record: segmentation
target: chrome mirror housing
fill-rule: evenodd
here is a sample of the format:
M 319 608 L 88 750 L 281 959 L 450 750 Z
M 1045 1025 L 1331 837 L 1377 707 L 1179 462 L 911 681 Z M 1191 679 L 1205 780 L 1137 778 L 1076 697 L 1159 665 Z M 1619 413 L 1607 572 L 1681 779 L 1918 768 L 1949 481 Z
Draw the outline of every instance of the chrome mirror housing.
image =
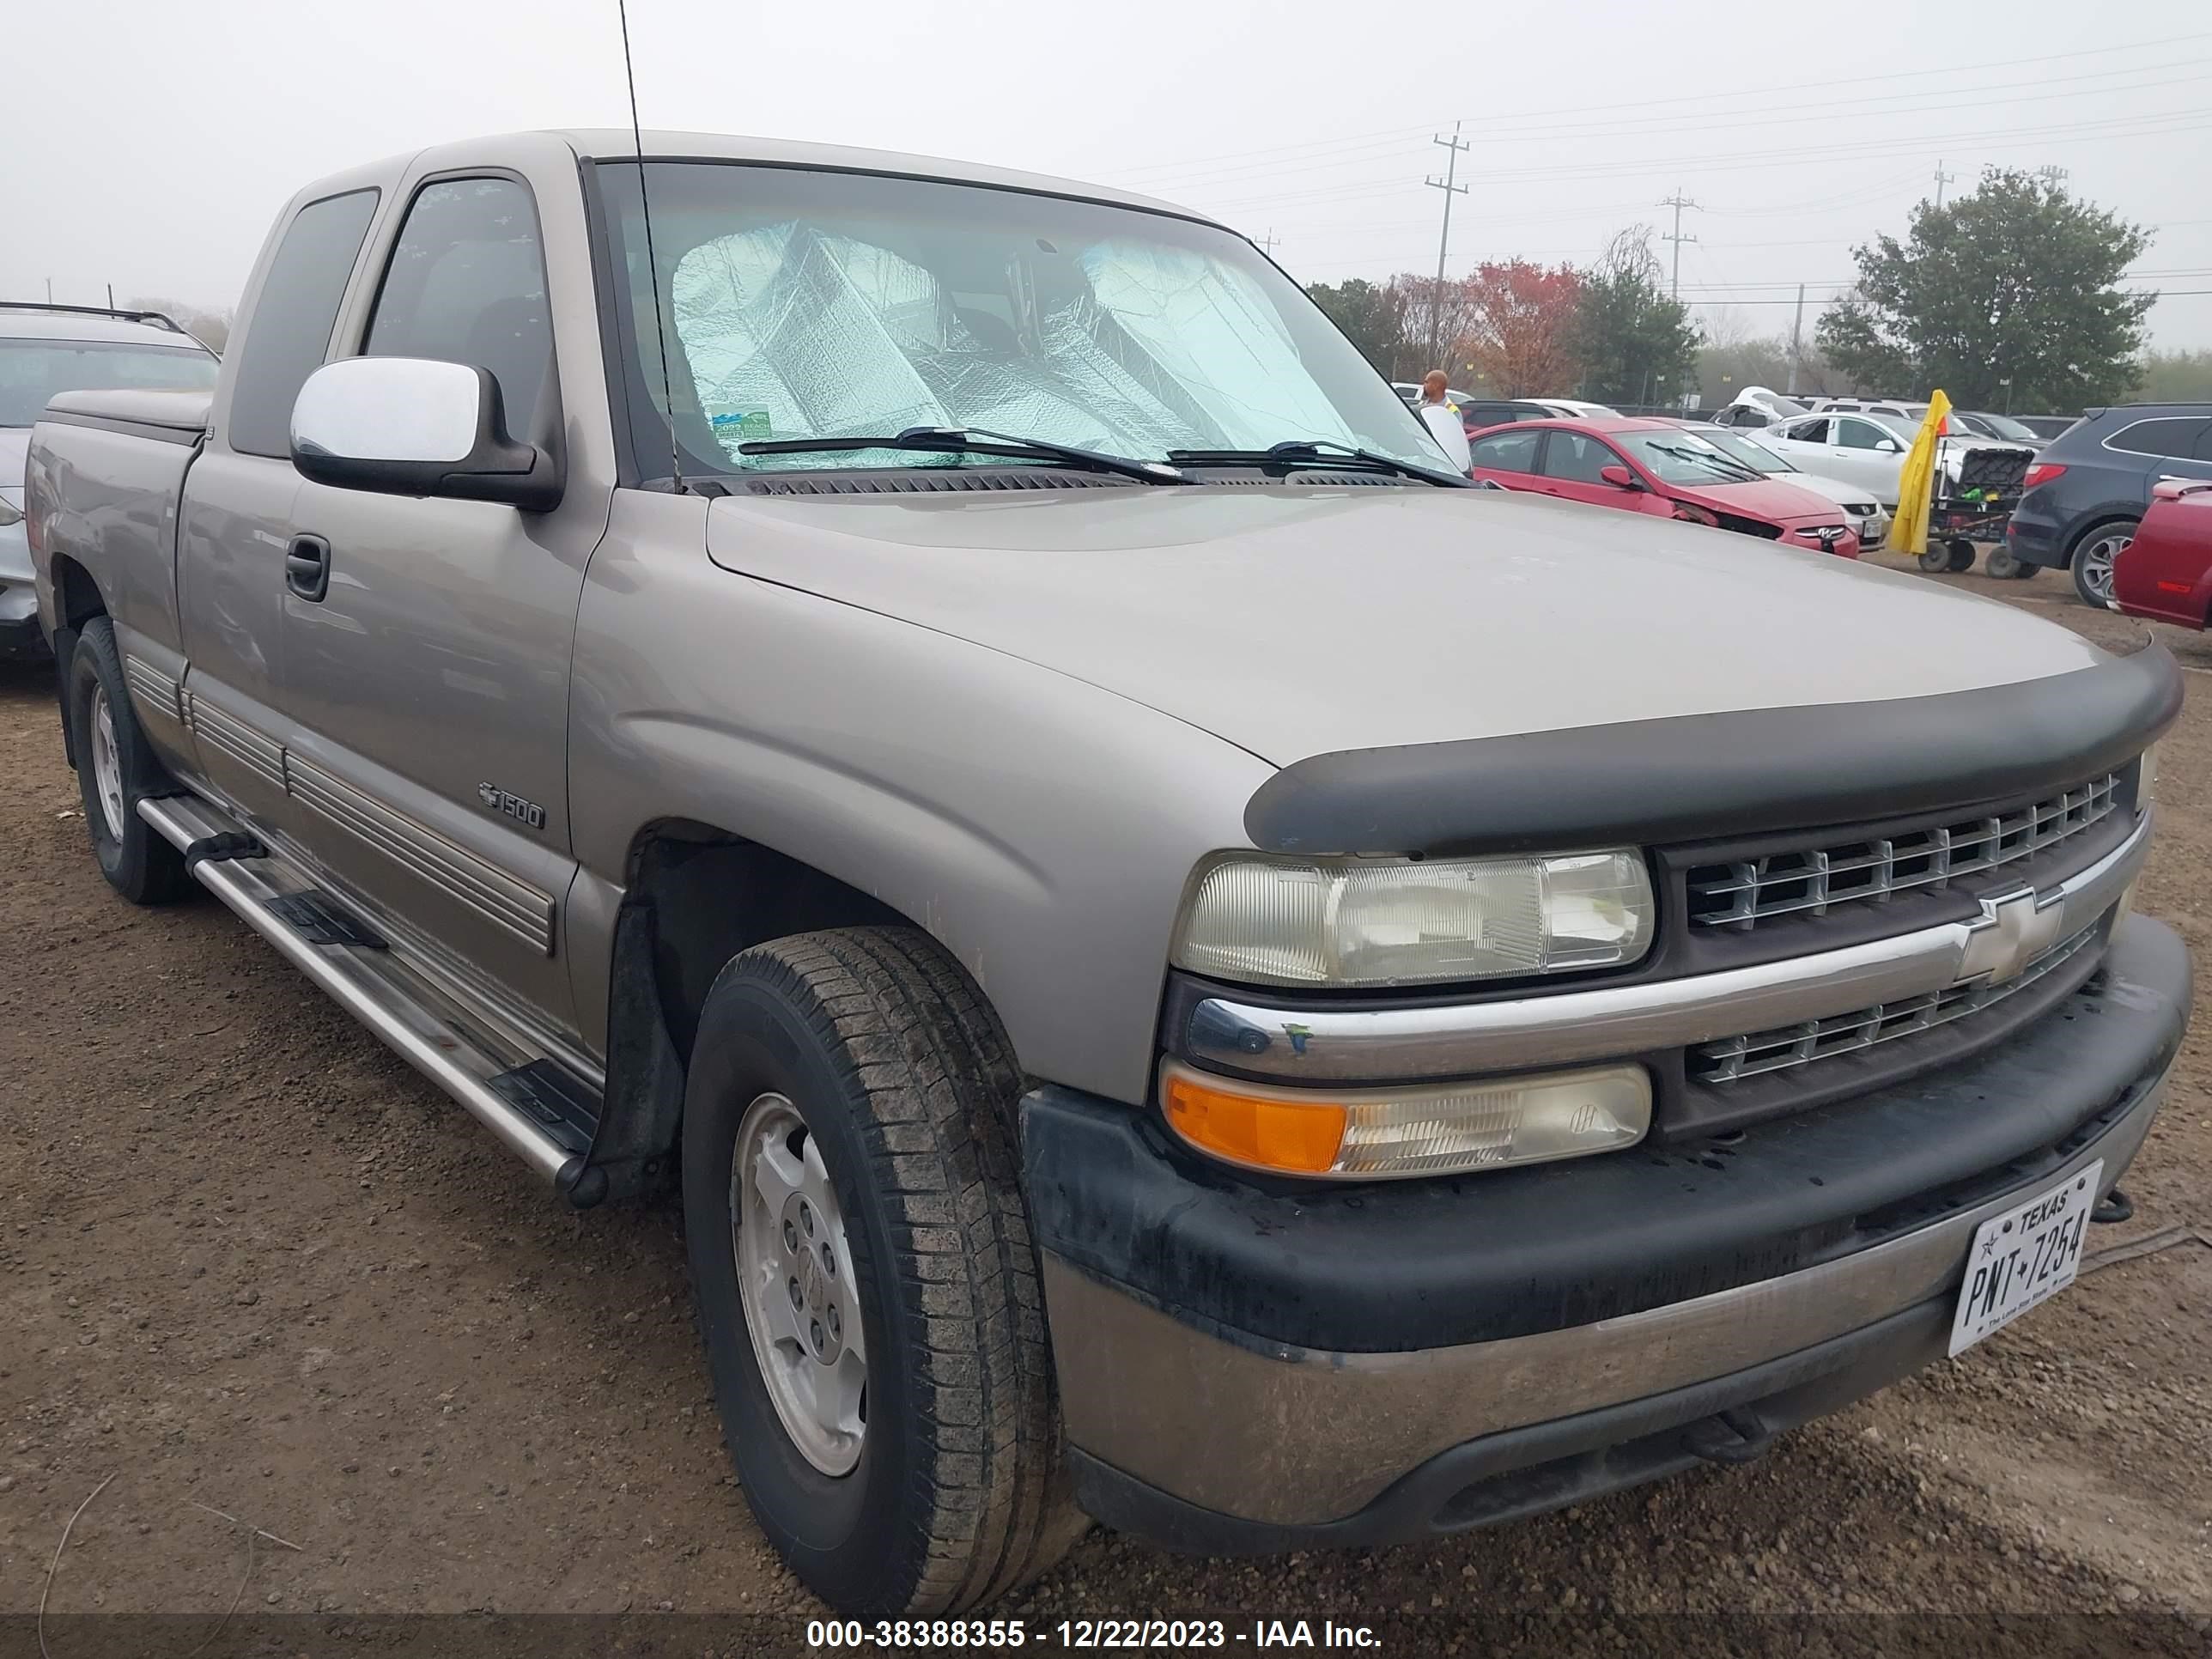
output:
M 500 502 L 530 510 L 548 511 L 562 499 L 562 471 L 551 437 L 533 445 L 507 433 L 500 384 L 487 368 L 448 362 L 396 357 L 356 357 L 325 364 L 309 375 L 295 401 L 291 424 L 291 458 L 303 477 L 335 487 L 422 497 L 436 496 Z

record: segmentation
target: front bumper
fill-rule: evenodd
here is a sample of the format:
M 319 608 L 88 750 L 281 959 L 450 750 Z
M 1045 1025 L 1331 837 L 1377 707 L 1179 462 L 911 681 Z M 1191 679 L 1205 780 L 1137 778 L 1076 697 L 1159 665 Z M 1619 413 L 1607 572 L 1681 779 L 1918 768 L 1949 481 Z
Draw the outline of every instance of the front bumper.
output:
M 1461 1529 L 1572 1502 L 1708 1458 L 1735 1462 L 1781 1429 L 1833 1409 L 1942 1355 L 1969 1243 L 1980 1220 L 2101 1157 L 2109 1188 L 2141 1146 L 2187 1019 L 2191 979 L 2185 950 L 2162 924 L 2130 917 L 2117 927 L 2101 972 L 2057 1010 L 1997 1049 L 1887 1089 L 1758 1127 L 1729 1141 L 1387 1188 L 1261 1187 L 1182 1154 L 1149 1117 L 1046 1088 L 1025 1101 L 1024 1150 L 1065 1414 L 1082 1503 L 1098 1519 L 1173 1546 L 1221 1551 L 1375 1543 Z

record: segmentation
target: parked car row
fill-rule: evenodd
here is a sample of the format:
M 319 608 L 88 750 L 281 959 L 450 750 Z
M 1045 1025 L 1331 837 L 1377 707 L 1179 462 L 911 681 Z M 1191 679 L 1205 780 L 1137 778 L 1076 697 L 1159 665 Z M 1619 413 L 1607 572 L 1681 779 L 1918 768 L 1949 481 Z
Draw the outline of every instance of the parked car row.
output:
M 0 659 L 48 655 L 49 647 L 39 624 L 33 571 L 23 519 L 23 479 L 30 430 L 52 398 L 64 392 L 143 386 L 205 390 L 214 386 L 218 366 L 214 354 L 161 313 L 0 301 Z
M 1694 522 L 1854 558 L 1862 551 L 1857 533 L 1837 502 L 1816 490 L 1784 481 L 1680 423 L 1653 417 L 1516 422 L 1478 434 L 1470 443 L 1472 475 L 1480 481 L 1595 505 Z
M 1607 405 L 1577 398 L 1500 398 L 1450 390 L 1446 397 L 1459 412 L 1463 428 L 1469 436 L 1491 427 L 1516 422 L 1565 418 L 1613 417 L 1618 412 Z M 1410 406 L 1419 407 L 1423 390 L 1417 383 L 1395 382 L 1392 386 Z
M 2006 528 L 2006 550 L 2024 566 L 2067 568 L 2082 600 L 2100 608 L 2113 605 L 2115 563 L 2133 540 L 2162 480 L 2212 481 L 2212 404 L 2143 404 L 2091 410 L 2077 422 L 2038 453 L 2026 476 L 2024 490 Z

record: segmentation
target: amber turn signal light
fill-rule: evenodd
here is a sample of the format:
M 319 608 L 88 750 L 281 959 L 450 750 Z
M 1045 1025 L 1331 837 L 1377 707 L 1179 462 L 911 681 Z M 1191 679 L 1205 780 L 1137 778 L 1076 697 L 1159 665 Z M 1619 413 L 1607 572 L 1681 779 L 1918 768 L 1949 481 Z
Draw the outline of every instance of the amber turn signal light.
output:
M 1337 1103 L 1285 1098 L 1281 1094 L 1205 1078 L 1171 1066 L 1163 1076 L 1163 1104 L 1170 1126 L 1194 1147 L 1238 1164 L 1291 1173 L 1321 1174 L 1334 1167 L 1347 1122 L 1346 1108 Z

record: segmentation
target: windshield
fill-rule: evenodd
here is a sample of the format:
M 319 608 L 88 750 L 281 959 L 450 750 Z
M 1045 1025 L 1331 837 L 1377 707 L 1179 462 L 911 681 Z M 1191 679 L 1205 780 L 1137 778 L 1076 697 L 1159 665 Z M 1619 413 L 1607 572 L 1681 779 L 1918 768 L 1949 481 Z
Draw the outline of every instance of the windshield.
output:
M 1770 475 L 1799 471 L 1794 465 L 1775 453 L 1751 440 L 1723 428 L 1715 428 L 1690 434 L 1704 440 L 1731 458 L 1762 474 Z
M 2040 445 L 2044 441 L 2031 428 L 2021 422 L 2002 415 L 1983 412 L 1974 414 L 1971 418 L 1974 426 L 1990 437 L 2008 441 Z
M 1231 233 L 1162 215 L 1008 190 L 872 175 L 709 162 L 653 163 L 645 170 L 666 343 L 667 390 L 653 333 L 654 309 L 634 162 L 599 164 L 626 283 L 623 337 L 638 465 L 648 476 L 670 443 L 670 404 L 687 472 L 975 464 L 979 457 L 875 451 L 744 456 L 738 447 L 757 441 L 893 435 L 912 427 L 976 428 L 1158 461 L 1171 449 L 1259 449 L 1287 441 L 1328 441 L 1433 469 L 1446 465 L 1418 417 L 1290 280 Z
M 1699 435 L 1681 428 L 1669 432 L 1638 431 L 1615 434 L 1616 439 L 1628 448 L 1642 465 L 1662 483 L 1681 485 L 1720 485 L 1754 481 L 1760 474 L 1756 468 L 1730 456 Z
M 0 338 L 0 426 L 26 427 L 34 423 L 51 398 L 65 392 L 134 388 L 206 390 L 214 387 L 218 368 L 216 358 L 204 350 L 112 343 L 40 339 Z

